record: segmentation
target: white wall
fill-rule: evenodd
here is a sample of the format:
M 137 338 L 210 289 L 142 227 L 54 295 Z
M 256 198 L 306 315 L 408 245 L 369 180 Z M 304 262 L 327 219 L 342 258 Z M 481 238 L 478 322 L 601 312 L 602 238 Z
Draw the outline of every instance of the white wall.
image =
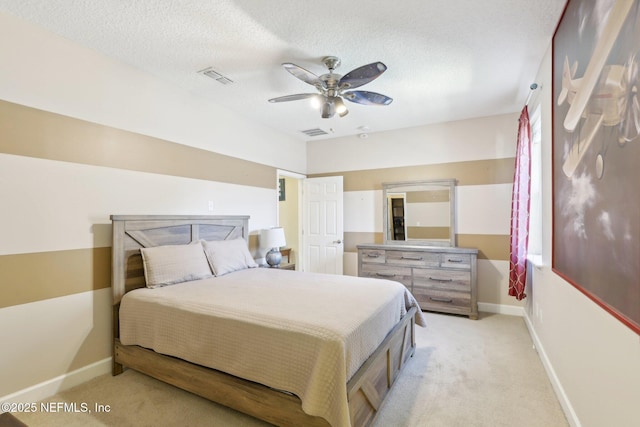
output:
M 509 115 L 494 116 L 451 122 L 384 132 L 372 133 L 365 139 L 353 136 L 328 140 L 309 141 L 307 145 L 307 166 L 309 174 L 421 165 L 430 165 L 443 163 L 506 158 L 515 156 L 515 148 L 513 136 L 517 129 L 508 120 L 517 120 L 517 116 Z
M 0 228 L 2 235 L 0 242 L 0 255 L 66 250 L 111 246 L 110 227 L 100 227 L 111 224 L 109 214 L 245 214 L 251 216 L 251 229 L 256 230 L 274 223 L 275 217 L 274 190 L 156 174 L 10 155 L 0 154 L 0 183 L 7 184 L 0 187 L 0 199 L 4 205 L 13 208 L 0 210 Z M 214 201 L 214 211 L 208 211 L 208 200 Z
M 571 424 L 575 426 L 594 427 L 606 426 L 629 427 L 640 425 L 640 413 L 637 406 L 640 401 L 640 337 L 551 270 L 552 225 L 552 185 L 551 176 L 552 114 L 551 48 L 548 49 L 535 81 L 542 87 L 530 103 L 532 111 L 539 103 L 542 109 L 543 201 L 543 266 L 532 269 L 532 282 L 527 293 L 526 319 L 536 345 Z

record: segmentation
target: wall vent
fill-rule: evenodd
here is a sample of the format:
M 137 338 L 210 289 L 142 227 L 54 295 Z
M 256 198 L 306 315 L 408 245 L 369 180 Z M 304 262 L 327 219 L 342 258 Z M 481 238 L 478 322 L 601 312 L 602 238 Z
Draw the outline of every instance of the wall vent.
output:
M 315 136 L 326 135 L 329 133 L 319 128 L 313 128 L 315 129 L 311 129 L 300 131 L 303 133 L 307 135 L 308 136 L 314 137 Z
M 222 84 L 227 85 L 232 83 L 234 82 L 230 79 L 215 71 L 212 67 L 209 67 L 199 71 L 197 72 L 213 79 Z

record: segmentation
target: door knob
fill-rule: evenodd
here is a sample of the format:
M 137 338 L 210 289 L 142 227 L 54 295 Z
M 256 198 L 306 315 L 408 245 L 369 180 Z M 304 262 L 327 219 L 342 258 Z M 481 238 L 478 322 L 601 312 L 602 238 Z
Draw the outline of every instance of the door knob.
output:
M 340 244 L 343 242 L 341 240 L 337 240 L 332 243 Z

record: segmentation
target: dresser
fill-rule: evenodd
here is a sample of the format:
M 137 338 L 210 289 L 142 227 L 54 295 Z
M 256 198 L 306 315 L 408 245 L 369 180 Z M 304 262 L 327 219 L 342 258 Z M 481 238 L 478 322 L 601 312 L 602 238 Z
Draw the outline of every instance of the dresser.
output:
M 424 310 L 465 315 L 472 319 L 478 319 L 477 302 L 477 249 L 454 247 L 416 246 L 385 244 L 358 244 L 358 276 L 394 280 L 403 284 L 410 290 Z

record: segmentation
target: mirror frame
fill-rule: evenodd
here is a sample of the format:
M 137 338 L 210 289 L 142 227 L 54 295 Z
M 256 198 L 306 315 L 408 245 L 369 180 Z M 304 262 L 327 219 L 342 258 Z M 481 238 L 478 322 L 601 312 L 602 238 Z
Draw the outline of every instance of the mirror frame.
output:
M 455 193 L 456 179 L 436 179 L 434 180 L 423 180 L 396 182 L 382 183 L 383 193 L 383 243 L 386 245 L 410 245 L 456 247 L 456 227 L 455 220 L 456 216 L 455 203 Z M 392 240 L 388 239 L 389 219 L 388 193 L 397 193 L 399 188 L 426 186 L 435 186 L 449 187 L 450 220 L 449 241 L 423 239 L 401 240 Z

